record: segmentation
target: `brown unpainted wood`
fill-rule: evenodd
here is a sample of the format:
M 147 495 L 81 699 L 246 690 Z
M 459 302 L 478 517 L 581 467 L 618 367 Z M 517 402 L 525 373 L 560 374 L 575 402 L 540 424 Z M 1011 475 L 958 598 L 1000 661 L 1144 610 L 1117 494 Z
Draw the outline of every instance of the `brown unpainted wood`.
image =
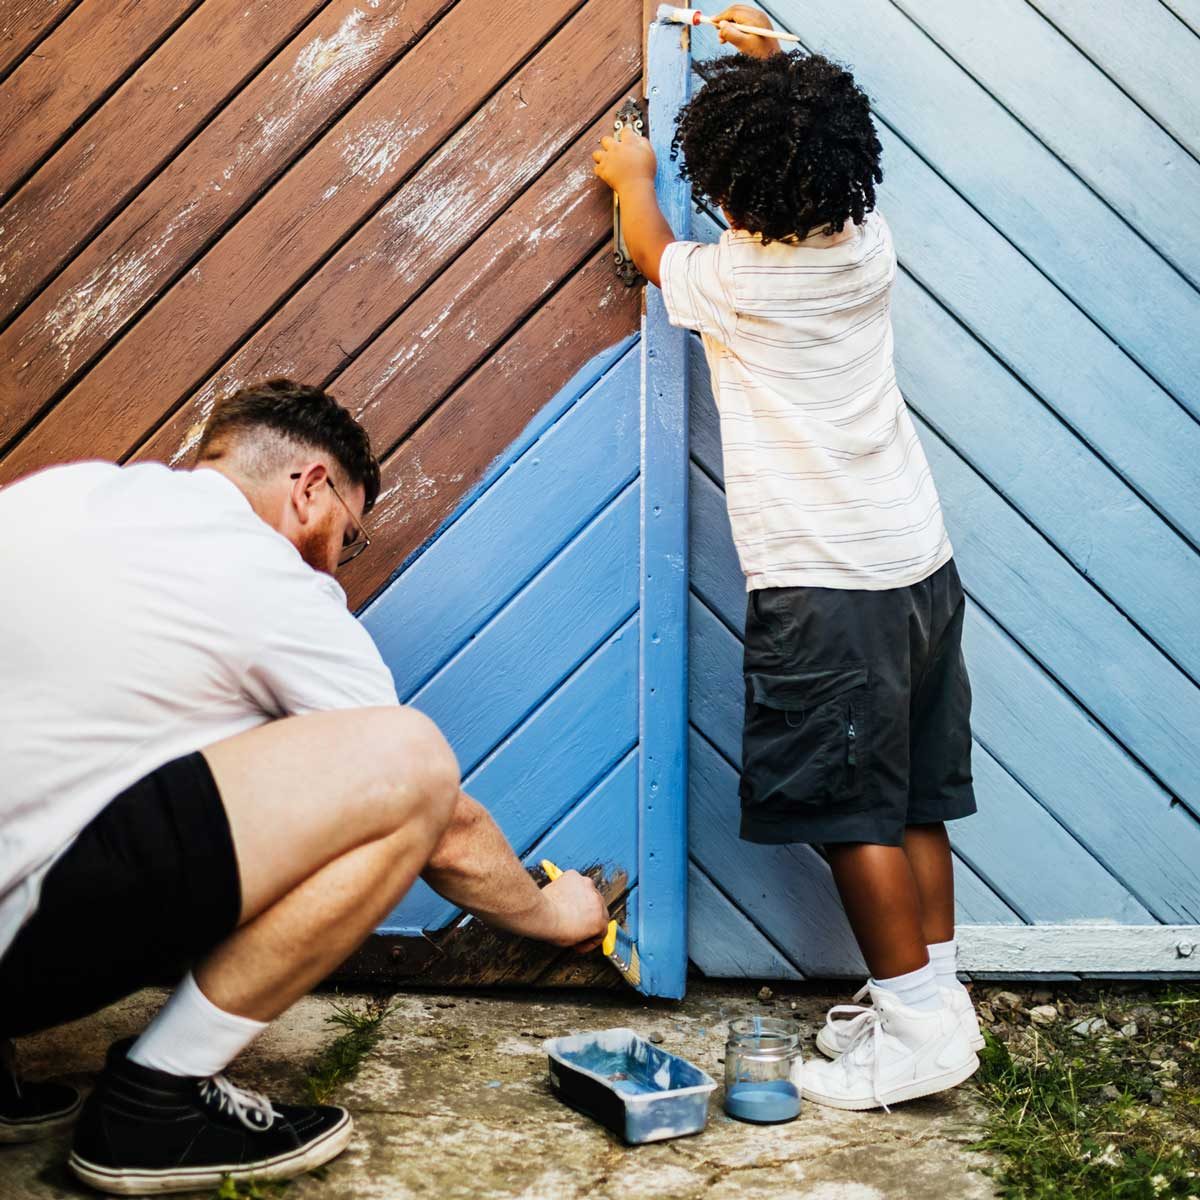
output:
M 359 7 L 351 0 L 334 0 L 260 73 L 0 336 L 0 444 L 10 438 L 194 260 L 255 197 L 349 105 L 366 90 L 442 8 L 447 0 L 395 0 L 378 8 Z M 152 349 L 154 354 L 170 355 L 169 341 Z
M 350 980 L 396 985 L 427 984 L 445 986 L 504 986 L 537 982 L 538 986 L 559 986 L 615 988 L 624 986 L 617 971 L 599 951 L 585 955 L 492 929 L 476 919 L 420 936 L 374 935 L 330 977 L 331 981 Z M 593 867 L 584 872 L 595 881 L 613 915 L 620 923 L 626 921 L 626 873 L 618 870 L 610 876 Z M 540 869 L 529 872 L 544 883 Z
M 0 483 L 64 457 L 115 457 L 128 449 L 155 416 L 178 401 L 226 355 L 251 326 L 279 302 L 430 153 L 530 54 L 558 20 L 566 18 L 578 0 L 523 0 L 477 51 L 464 57 L 463 48 L 494 10 L 493 0 L 462 0 L 453 10 L 219 242 L 108 353 L 26 437 L 0 467 Z M 171 355 L 156 354 L 157 348 L 170 343 Z M 604 16 L 601 0 L 594 0 L 593 12 Z M 601 25 L 593 19 L 588 32 L 598 34 Z
M 26 55 L 29 49 L 57 22 L 64 18 L 79 0 L 4 0 L 0 5 L 0 75 L 5 72 Z
M 145 54 L 198 0 L 85 0 L 0 87 L 0 193 L 7 193 L 77 120 Z
M 488 465 L 518 436 L 532 418 L 587 360 L 637 329 L 640 316 L 640 289 L 626 288 L 615 275 L 607 242 L 430 416 L 384 463 L 383 490 L 370 520 L 372 547 L 348 566 L 341 579 L 356 610 L 387 582 L 395 568 L 432 536 L 460 498 L 481 477 Z
M 479 232 L 612 97 L 612 87 L 627 89 L 635 83 L 637 53 L 630 22 L 621 40 L 594 28 L 586 9 L 459 131 L 243 348 L 203 385 L 135 456 L 185 462 L 216 399 L 249 380 L 283 374 L 316 381 L 329 379 L 377 332 L 380 336 L 339 385 L 347 403 L 366 420 L 380 446 L 390 445 L 404 432 L 408 418 L 387 421 L 393 410 L 413 410 L 405 399 L 414 362 L 446 361 L 470 350 L 471 364 L 492 345 L 483 325 L 500 336 L 577 262 L 610 219 L 610 204 L 592 175 L 590 151 L 609 120 L 594 122 L 552 169 L 480 238 Z M 509 266 L 522 268 L 477 306 L 472 300 L 477 278 Z M 479 314 L 479 323 L 460 330 L 460 344 L 438 336 L 464 303 Z M 373 413 L 390 372 L 386 413 L 377 421 Z M 425 403 L 437 402 L 430 380 L 425 376 L 417 383 Z M 605 9 L 600 19 L 613 29 L 611 14 L 633 6 L 622 1 Z M 457 254 L 461 254 L 428 294 L 420 291 Z M 480 161 L 480 144 L 489 146 L 486 163 Z M 413 315 L 397 319 L 411 302 Z
M 10 198 L 0 214 L 0 323 L 13 317 L 155 172 L 185 145 L 216 109 L 301 29 L 322 0 L 207 0 Z

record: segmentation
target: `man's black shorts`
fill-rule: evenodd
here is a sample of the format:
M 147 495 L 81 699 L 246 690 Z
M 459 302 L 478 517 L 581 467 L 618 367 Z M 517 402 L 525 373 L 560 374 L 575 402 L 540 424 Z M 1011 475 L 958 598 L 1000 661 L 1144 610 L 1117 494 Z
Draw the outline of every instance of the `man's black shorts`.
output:
M 869 843 L 900 846 L 906 825 L 934 823 L 969 815 L 976 809 L 971 776 L 970 687 L 961 647 L 965 598 L 952 560 L 926 579 L 908 587 L 876 591 L 800 587 L 757 590 L 749 593 L 745 642 L 746 707 L 741 786 L 741 838 L 758 843 Z
M 206 760 L 199 752 L 167 763 L 123 792 L 90 823 L 50 869 L 43 882 L 38 908 L 0 961 L 0 1038 L 24 1035 L 89 1014 L 147 985 L 176 983 L 189 967 L 236 928 L 241 906 L 238 866 L 227 815 Z

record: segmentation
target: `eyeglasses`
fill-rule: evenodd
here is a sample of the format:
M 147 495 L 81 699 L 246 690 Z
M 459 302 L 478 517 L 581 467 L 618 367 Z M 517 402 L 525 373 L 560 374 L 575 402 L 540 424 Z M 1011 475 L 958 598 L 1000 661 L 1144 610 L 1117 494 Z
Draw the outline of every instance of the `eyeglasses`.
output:
M 344 566 L 359 556 L 370 544 L 370 538 L 365 527 L 339 493 L 332 480 L 327 476 L 326 481 L 331 491 L 345 510 L 355 528 L 355 534 L 348 543 L 344 538 L 338 561 L 338 566 Z M 300 472 L 290 474 L 292 481 L 301 478 Z

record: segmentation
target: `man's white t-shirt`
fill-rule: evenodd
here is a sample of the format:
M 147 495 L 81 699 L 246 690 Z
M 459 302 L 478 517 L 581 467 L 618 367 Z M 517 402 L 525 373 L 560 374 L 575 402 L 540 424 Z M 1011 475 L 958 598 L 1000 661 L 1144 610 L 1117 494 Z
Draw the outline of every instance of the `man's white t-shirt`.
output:
M 663 253 L 660 266 L 663 300 L 671 323 L 701 333 L 720 417 L 726 494 L 733 537 L 749 589 L 791 586 L 878 590 L 906 586 L 928 577 L 952 556 L 937 493 L 915 428 L 896 382 L 889 303 L 897 263 L 888 225 L 878 213 L 871 213 L 850 239 L 826 248 L 796 242 L 763 244 L 758 235 L 727 229 L 716 244 L 674 242 Z
M 0 934 L 0 955 L 35 908 L 41 880 L 53 861 L 103 808 L 129 786 L 166 762 L 276 718 L 329 709 L 398 704 L 393 680 L 371 638 L 347 609 L 345 594 L 333 578 L 308 566 L 291 543 L 258 517 L 237 485 L 215 470 L 174 471 L 154 463 L 123 468 L 100 462 L 53 468 L 0 490 Z

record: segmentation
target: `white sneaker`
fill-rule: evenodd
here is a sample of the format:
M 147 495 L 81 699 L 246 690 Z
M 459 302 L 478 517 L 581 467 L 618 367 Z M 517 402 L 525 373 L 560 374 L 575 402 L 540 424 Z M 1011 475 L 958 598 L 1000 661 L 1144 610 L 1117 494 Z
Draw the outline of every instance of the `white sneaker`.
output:
M 869 1007 L 856 1004 L 834 1006 L 829 1011 L 825 1025 L 819 1032 L 816 1039 L 817 1049 L 828 1058 L 835 1058 L 842 1054 L 858 1032 L 860 1018 Z M 940 988 L 944 1003 L 958 1018 L 971 1049 L 976 1052 L 982 1049 L 985 1043 L 970 994 L 962 984 L 951 987 Z M 857 1002 L 867 995 L 870 984 L 865 984 L 852 998 Z
M 853 1018 L 858 1028 L 848 1048 L 834 1061 L 811 1060 L 804 1065 L 802 1096 L 816 1103 L 841 1109 L 862 1110 L 882 1107 L 949 1089 L 968 1079 L 980 1065 L 977 1055 L 970 1047 L 957 1015 L 946 1006 L 932 1012 L 909 1008 L 885 990 L 870 986 L 872 1005 Z

